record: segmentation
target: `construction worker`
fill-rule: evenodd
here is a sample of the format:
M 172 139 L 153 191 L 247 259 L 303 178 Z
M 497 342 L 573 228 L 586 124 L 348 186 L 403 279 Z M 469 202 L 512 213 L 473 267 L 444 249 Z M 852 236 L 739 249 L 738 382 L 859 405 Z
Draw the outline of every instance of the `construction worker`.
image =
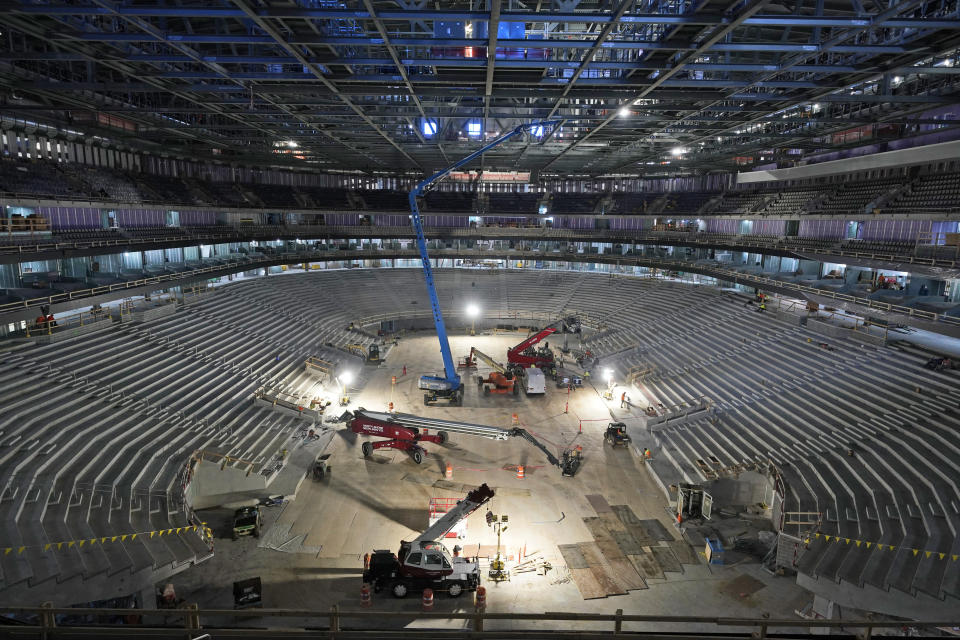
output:
M 651 452 L 649 448 L 645 448 L 644 451 L 644 460 L 649 460 L 651 457 Z
M 626 392 L 623 392 L 621 396 L 621 401 L 620 408 L 624 408 L 626 403 Z

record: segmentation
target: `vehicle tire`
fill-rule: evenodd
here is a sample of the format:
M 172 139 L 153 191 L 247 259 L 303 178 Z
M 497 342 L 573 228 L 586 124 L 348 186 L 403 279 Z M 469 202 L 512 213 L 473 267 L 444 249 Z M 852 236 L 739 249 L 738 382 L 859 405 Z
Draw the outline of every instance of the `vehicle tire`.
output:
M 254 538 L 259 538 L 260 536 L 260 528 L 258 525 L 254 530 L 252 535 L 253 535 Z
M 485 386 L 483 391 L 485 396 L 486 395 L 488 396 L 490 393 L 490 388 L 486 386 Z
M 412 457 L 414 461 L 418 465 L 422 463 L 422 458 L 423 460 L 422 453 L 419 451 L 415 451 L 412 453 Z
M 449 585 L 447 591 L 448 595 L 452 598 L 458 598 L 464 592 L 463 585 L 459 582 L 454 582 Z
M 369 457 L 373 451 L 373 447 L 372 443 L 368 442 L 364 442 L 361 446 L 361 450 L 364 457 Z
M 424 406 L 429 406 L 430 402 L 430 398 L 429 396 L 425 394 L 424 397 L 423 402 Z
M 439 444 L 443 444 L 447 442 L 448 438 L 448 436 L 447 432 L 443 431 L 439 431 L 437 434 L 439 440 Z
M 409 591 L 409 586 L 404 582 L 400 581 L 393 584 L 391 588 L 392 593 L 394 597 L 400 599 L 404 598 L 408 595 Z

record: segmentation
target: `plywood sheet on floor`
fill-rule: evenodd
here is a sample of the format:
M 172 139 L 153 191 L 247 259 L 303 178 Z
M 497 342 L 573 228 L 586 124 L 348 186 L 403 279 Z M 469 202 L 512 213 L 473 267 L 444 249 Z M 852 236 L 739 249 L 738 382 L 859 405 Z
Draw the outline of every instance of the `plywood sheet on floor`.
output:
M 655 544 L 659 541 L 656 537 L 652 537 L 648 528 L 644 526 L 642 521 L 637 517 L 629 506 L 625 505 L 612 505 L 612 509 L 616 515 L 622 526 L 640 546 L 650 546 Z
M 645 580 L 654 579 L 664 579 L 665 576 L 663 571 L 653 554 L 645 552 L 640 554 L 633 554 L 627 555 L 627 559 L 634 566 L 636 570 Z
M 683 540 L 680 541 L 672 541 L 667 544 L 681 564 L 698 564 L 700 563 L 698 555 L 691 545 Z
M 627 531 L 610 531 L 611 535 L 618 547 L 624 555 L 639 555 L 644 553 L 642 545 Z
M 659 520 L 651 519 L 646 520 L 641 520 L 640 525 L 646 532 L 648 538 L 659 541 L 671 541 L 675 539 L 671 533 Z
M 592 571 L 588 567 L 583 569 L 570 569 L 570 575 L 584 599 L 594 599 L 607 597 L 607 594 L 599 584 L 596 579 Z
M 593 542 L 585 542 L 578 545 L 581 553 L 589 565 L 589 567 L 601 588 L 603 589 L 606 595 L 622 595 L 626 593 L 626 587 L 622 584 L 612 575 L 613 571 L 609 565 L 605 560 L 597 544 Z
M 652 554 L 664 572 L 682 572 L 682 568 L 680 563 L 669 547 L 653 546 L 651 549 Z
M 583 518 L 594 537 L 595 542 L 605 561 L 609 564 L 612 576 L 628 590 L 635 590 L 648 588 L 645 582 L 621 550 L 610 534 L 603 526 L 598 518 Z
M 640 520 L 628 505 L 612 505 L 611 508 L 623 525 L 639 525 Z
M 598 517 L 608 531 L 613 532 L 618 531 L 625 532 L 626 530 L 625 526 L 613 511 L 598 514 Z
M 566 564 L 569 569 L 585 569 L 589 568 L 589 564 L 583 556 L 577 544 L 566 544 L 557 546 Z

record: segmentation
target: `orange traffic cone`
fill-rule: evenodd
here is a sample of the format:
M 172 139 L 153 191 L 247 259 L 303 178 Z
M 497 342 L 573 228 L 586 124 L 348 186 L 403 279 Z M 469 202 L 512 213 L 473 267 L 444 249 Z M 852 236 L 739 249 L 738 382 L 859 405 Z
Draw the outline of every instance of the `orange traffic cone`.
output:
M 423 591 L 422 604 L 422 611 L 428 612 L 433 610 L 434 602 L 434 595 L 432 589 L 428 588 Z
M 371 592 L 369 585 L 363 584 L 361 588 L 360 595 L 360 606 L 366 608 L 370 607 L 372 605 Z
M 445 470 L 445 476 L 448 480 L 449 479 L 453 477 L 453 469 L 451 464 L 447 462 Z
M 516 477 L 519 479 L 524 479 L 525 477 L 524 465 L 519 465 L 517 469 L 517 472 Z

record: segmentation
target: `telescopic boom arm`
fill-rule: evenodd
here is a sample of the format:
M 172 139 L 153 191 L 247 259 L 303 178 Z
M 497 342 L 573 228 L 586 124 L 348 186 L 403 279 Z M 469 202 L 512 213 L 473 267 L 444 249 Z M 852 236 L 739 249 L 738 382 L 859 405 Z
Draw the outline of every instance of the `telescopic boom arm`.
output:
M 453 171 L 477 158 L 511 138 L 531 129 L 542 127 L 546 134 L 545 127 L 560 125 L 562 120 L 534 122 L 520 125 L 513 130 L 487 144 L 480 149 L 418 183 L 409 193 L 409 200 L 412 224 L 415 231 L 417 244 L 428 292 L 430 298 L 435 326 L 439 339 L 444 369 L 444 379 L 426 375 L 421 378 L 421 388 L 430 388 L 423 383 L 442 386 L 449 391 L 456 391 L 460 385 L 460 378 L 456 371 L 436 290 L 425 238 L 422 221 L 417 201 L 429 186 L 445 177 Z

